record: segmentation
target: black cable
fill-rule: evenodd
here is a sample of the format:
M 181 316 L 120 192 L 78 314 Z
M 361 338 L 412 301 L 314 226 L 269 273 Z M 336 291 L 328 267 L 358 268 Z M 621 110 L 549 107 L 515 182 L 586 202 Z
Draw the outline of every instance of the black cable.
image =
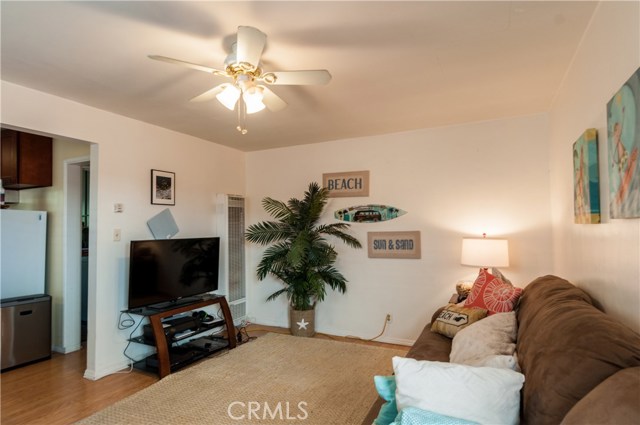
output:
M 248 339 L 244 342 L 248 342 L 256 339 L 258 338 L 254 336 L 250 336 L 248 333 L 246 326 L 242 328 L 242 330 L 247 338 Z
M 238 344 L 243 344 L 251 341 L 257 339 L 257 337 L 249 335 L 245 325 L 243 324 L 242 324 L 238 326 L 235 326 L 236 332 L 237 331 L 235 336 L 234 336 L 237 340 Z M 243 333 L 246 338 L 245 340 L 243 336 L 243 335 Z
M 126 352 L 130 345 L 132 341 L 131 340 L 134 334 L 137 330 L 144 319 L 143 316 L 135 327 L 131 332 L 128 339 L 128 342 L 122 354 L 131 361 L 131 365 L 138 361 L 128 355 Z M 127 313 L 126 313 L 130 317 L 119 323 L 119 329 L 126 329 L 130 328 L 135 324 L 135 320 Z M 126 327 L 121 327 L 124 321 L 129 321 L 133 322 L 129 325 L 126 325 Z
M 135 321 L 131 315 L 126 311 L 121 311 L 118 323 L 118 328 L 119 330 L 123 330 L 127 329 L 131 327 L 135 324 Z M 128 317 L 129 318 L 122 319 L 122 317 L 125 313 Z

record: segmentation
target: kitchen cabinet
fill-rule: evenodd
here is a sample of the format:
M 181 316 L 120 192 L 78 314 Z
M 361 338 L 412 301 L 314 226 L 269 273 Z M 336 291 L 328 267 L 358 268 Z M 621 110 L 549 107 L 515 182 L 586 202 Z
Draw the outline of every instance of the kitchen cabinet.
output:
M 52 186 L 52 138 L 9 129 L 1 129 L 0 159 L 0 174 L 4 188 L 16 190 L 31 188 Z

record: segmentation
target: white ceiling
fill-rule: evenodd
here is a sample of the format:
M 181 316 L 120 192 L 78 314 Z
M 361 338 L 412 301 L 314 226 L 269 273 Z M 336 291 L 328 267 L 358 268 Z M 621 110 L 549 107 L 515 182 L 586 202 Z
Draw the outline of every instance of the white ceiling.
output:
M 95 2 L 12 2 L 1 2 L 1 79 L 246 151 L 381 134 L 548 111 L 597 4 L 596 2 L 507 1 L 317 2 Z M 328 69 L 334 77 L 327 86 L 272 86 L 272 90 L 288 103 L 287 109 L 277 112 L 264 111 L 248 117 L 249 134 L 242 136 L 236 130 L 236 114 L 215 101 L 191 104 L 188 100 L 223 81 L 220 77 L 146 58 L 150 54 L 162 55 L 221 69 L 238 25 L 255 26 L 268 35 L 267 47 L 262 57 L 264 70 Z

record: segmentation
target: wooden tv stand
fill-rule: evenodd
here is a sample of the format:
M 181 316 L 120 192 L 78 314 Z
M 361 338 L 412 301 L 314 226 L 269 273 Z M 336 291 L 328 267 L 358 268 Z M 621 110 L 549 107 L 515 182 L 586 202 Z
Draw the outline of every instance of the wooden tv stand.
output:
M 201 352 L 191 360 L 177 366 L 172 367 L 170 360 L 170 351 L 177 340 L 168 340 L 165 334 L 163 324 L 163 320 L 172 316 L 209 306 L 218 304 L 223 314 L 223 319 L 212 323 L 211 326 L 203 325 L 193 330 L 194 332 L 191 336 L 205 332 L 215 327 L 226 326 L 227 336 L 227 345 L 221 348 L 232 349 L 236 347 L 236 342 L 235 329 L 232 316 L 225 296 L 213 296 L 210 298 L 205 298 L 182 305 L 160 309 L 142 308 L 129 310 L 128 313 L 148 317 L 152 328 L 155 342 L 157 361 L 158 365 L 157 372 L 161 379 L 168 375 L 173 371 L 214 353 L 215 352 L 205 353 Z M 131 339 L 131 341 L 144 344 L 151 345 L 144 337 L 139 336 Z M 135 364 L 141 363 L 140 367 L 144 369 L 145 359 Z

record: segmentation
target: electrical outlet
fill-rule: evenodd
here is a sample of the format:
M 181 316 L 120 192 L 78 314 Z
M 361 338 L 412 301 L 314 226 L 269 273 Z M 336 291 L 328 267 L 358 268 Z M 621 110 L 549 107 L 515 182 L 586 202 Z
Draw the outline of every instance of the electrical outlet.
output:
M 391 323 L 392 321 L 392 315 L 389 313 L 387 313 L 386 317 L 386 321 L 387 323 Z
M 113 241 L 121 241 L 121 229 L 117 228 L 116 227 L 113 231 Z

